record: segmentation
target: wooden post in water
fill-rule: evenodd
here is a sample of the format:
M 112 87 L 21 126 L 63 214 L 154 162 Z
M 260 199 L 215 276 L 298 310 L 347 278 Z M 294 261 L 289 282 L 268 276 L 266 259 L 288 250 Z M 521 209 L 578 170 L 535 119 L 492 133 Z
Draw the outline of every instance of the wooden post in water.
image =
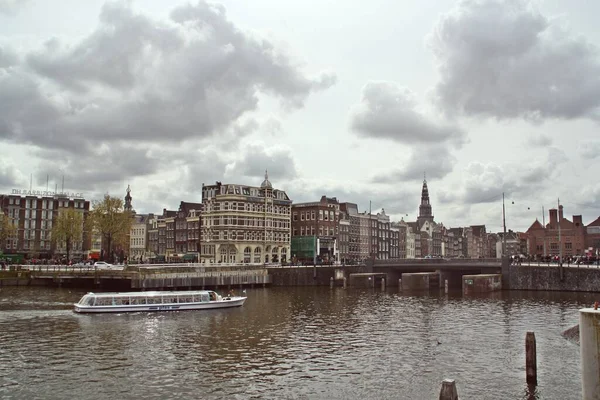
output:
M 346 289 L 347 287 L 347 279 L 345 276 L 343 279 L 343 288 Z
M 442 381 L 442 386 L 440 391 L 439 400 L 458 400 L 458 394 L 457 392 L 455 380 L 447 379 L 446 379 Z
M 330 288 L 333 288 L 334 286 L 334 279 L 332 276 L 330 279 Z
M 385 278 L 382 278 L 381 283 L 381 290 L 385 290 Z
M 402 289 L 402 279 L 399 279 L 398 283 L 399 287 L 399 291 L 402 291 L 403 287 Z
M 526 380 L 527 384 L 533 385 L 537 385 L 537 368 L 536 345 L 536 341 L 534 332 L 526 332 Z
M 445 289 L 445 292 L 447 295 L 448 291 L 448 281 L 446 278 L 445 283 L 445 287 L 444 285 Z

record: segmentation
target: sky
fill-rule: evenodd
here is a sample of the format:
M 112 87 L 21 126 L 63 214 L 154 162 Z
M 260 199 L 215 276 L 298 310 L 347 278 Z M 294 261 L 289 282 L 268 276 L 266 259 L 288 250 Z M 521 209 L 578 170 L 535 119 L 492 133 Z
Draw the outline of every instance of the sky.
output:
M 424 175 L 427 180 L 435 220 L 449 227 L 485 224 L 490 232 L 502 231 L 503 192 L 507 229 L 524 230 L 560 201 L 566 217 L 581 215 L 586 224 L 600 216 L 600 189 L 596 172 L 600 164 L 600 32 L 597 28 L 600 3 L 594 0 L 473 0 L 333 1 L 226 0 L 219 2 L 60 0 L 0 0 L 0 193 L 10 193 L 12 188 L 77 192 L 94 201 L 106 194 L 122 197 L 130 184 L 134 207 L 138 213 L 161 213 L 164 208 L 177 210 L 180 201 L 201 202 L 201 184 L 228 183 L 260 185 L 266 169 L 275 188 L 285 190 L 294 202 L 317 201 L 323 195 L 358 204 L 360 211 L 384 211 L 394 219 L 416 220 Z

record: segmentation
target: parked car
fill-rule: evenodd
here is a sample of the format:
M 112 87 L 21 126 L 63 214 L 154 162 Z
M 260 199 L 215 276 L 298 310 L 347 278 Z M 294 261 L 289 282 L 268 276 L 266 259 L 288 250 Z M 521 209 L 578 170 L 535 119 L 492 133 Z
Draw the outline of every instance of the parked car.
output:
M 114 265 L 103 261 L 99 261 L 94 263 L 94 268 L 98 269 L 99 270 L 108 270 L 117 269 Z

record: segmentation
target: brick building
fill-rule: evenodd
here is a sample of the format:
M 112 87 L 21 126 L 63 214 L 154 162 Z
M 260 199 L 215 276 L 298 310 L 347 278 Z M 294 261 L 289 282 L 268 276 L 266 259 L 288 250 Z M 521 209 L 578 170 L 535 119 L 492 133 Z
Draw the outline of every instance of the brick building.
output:
M 578 255 L 584 255 L 586 247 L 586 228 L 583 223 L 581 215 L 573 215 L 573 221 L 564 218 L 562 205 L 557 209 L 549 209 L 549 222 L 546 227 L 542 226 L 537 219 L 526 232 L 529 238 L 529 254 L 537 257 L 548 256 L 558 256 L 562 253 L 563 258 Z
M 339 261 L 338 238 L 339 233 L 340 211 L 340 205 L 336 197 L 330 198 L 322 196 L 320 200 L 316 202 L 297 203 L 292 205 L 292 236 L 316 236 L 318 252 L 317 257 L 317 262 L 322 262 L 326 263 Z
M 66 249 L 63 243 L 52 243 L 51 231 L 60 211 L 66 209 L 73 209 L 82 213 L 83 217 L 82 238 L 73 242 L 70 254 L 74 260 L 86 258 L 91 245 L 91 233 L 87 231 L 86 221 L 89 213 L 90 202 L 77 196 L 72 197 L 67 193 L 59 193 L 55 195 L 51 192 L 13 190 L 13 194 L 0 195 L 0 209 L 9 219 L 12 225 L 16 227 L 16 235 L 0 243 L 0 250 L 7 254 L 22 254 L 25 258 L 48 259 L 66 255 Z
M 589 255 L 600 256 L 600 216 L 598 218 L 586 226 L 586 232 L 585 247 Z

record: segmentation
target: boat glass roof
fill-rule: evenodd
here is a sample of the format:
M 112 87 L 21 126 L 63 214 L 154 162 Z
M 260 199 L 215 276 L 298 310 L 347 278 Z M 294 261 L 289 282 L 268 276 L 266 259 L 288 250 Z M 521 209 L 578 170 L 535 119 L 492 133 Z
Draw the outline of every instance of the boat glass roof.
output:
M 198 290 L 196 291 L 155 291 L 133 292 L 117 292 L 95 293 L 90 292 L 90 293 L 85 294 L 97 297 L 143 297 L 166 296 L 170 296 L 183 295 L 185 296 L 207 294 L 215 291 L 203 290 Z

